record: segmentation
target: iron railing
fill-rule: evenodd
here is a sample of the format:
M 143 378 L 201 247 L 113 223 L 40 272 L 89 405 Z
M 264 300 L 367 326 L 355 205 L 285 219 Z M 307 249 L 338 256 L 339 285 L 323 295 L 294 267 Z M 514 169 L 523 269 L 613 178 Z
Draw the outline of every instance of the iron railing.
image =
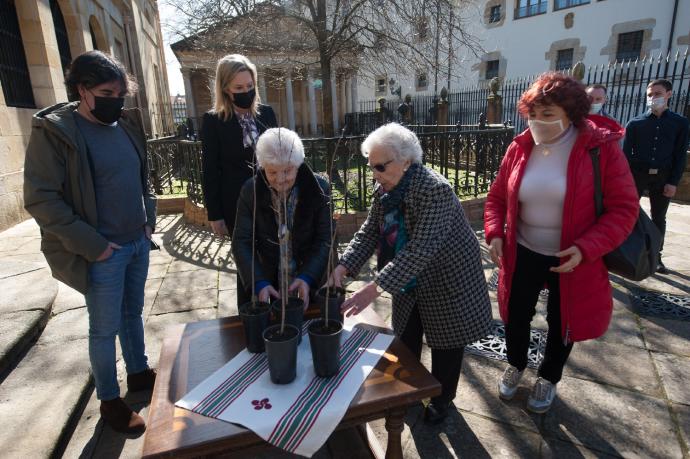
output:
M 632 61 L 617 62 L 587 67 L 582 83 L 587 84 L 603 84 L 607 89 L 608 101 L 605 106 L 606 113 L 624 125 L 634 117 L 646 110 L 646 87 L 649 82 L 658 78 L 665 78 L 673 84 L 673 94 L 669 105 L 670 109 L 686 117 L 690 117 L 690 65 L 687 47 L 682 54 L 678 52 L 674 55 L 659 55 Z M 449 109 L 449 123 L 466 125 L 477 124 L 482 113 L 486 113 L 489 90 L 484 83 L 448 95 Z M 360 101 L 360 112 L 346 114 L 346 124 L 352 126 L 352 133 L 366 134 L 387 121 L 403 121 L 396 110 L 401 101 L 397 100 L 386 101 L 383 115 L 376 100 Z M 525 121 L 518 111 L 518 103 L 521 95 L 527 90 L 538 76 L 537 75 L 511 79 L 502 82 L 499 94 L 502 98 L 502 120 L 514 124 L 518 133 L 526 127 Z M 433 103 L 434 95 L 412 97 L 413 117 L 413 124 L 433 124 L 429 115 Z M 572 74 L 572 69 L 566 69 L 563 73 Z
M 423 163 L 446 177 L 460 198 L 476 197 L 487 192 L 497 172 L 504 153 L 514 134 L 514 128 L 478 129 L 433 126 L 437 130 L 417 133 L 423 149 Z M 313 171 L 330 179 L 335 211 L 343 213 L 366 210 L 370 204 L 374 186 L 373 175 L 360 151 L 364 136 L 344 136 L 340 138 L 325 138 L 303 139 L 305 151 L 305 161 Z M 149 168 L 155 191 L 159 194 L 186 194 L 196 204 L 203 205 L 202 175 L 201 164 L 202 149 L 201 142 L 166 138 L 149 141 Z

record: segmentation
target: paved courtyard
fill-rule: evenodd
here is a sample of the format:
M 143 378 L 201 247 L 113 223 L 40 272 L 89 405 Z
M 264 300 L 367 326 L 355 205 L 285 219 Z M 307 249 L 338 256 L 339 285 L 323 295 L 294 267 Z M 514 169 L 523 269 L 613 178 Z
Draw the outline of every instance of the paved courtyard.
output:
M 690 441 L 690 262 L 690 206 L 673 203 L 670 209 L 665 262 L 673 272 L 636 284 L 615 277 L 614 314 L 609 332 L 598 340 L 575 344 L 552 410 L 544 415 L 530 414 L 525 407 L 530 388 L 537 374 L 529 368 L 515 399 L 506 403 L 497 397 L 496 382 L 505 367 L 502 328 L 497 320 L 493 335 L 468 349 L 453 412 L 443 424 L 431 428 L 422 422 L 422 405 L 409 410 L 403 437 L 405 458 L 502 457 L 639 457 L 688 458 Z M 28 296 L 33 303 L 52 302 L 47 326 L 30 339 L 38 340 L 10 362 L 0 383 L 0 417 L 16 421 L 0 431 L 0 449 L 11 457 L 37 457 L 62 454 L 66 457 L 139 457 L 144 437 L 127 438 L 103 426 L 88 370 L 86 313 L 82 296 L 60 283 L 56 297 L 38 246 L 38 230 L 33 222 L 26 222 L 0 234 L 0 288 L 3 298 L 20 293 L 5 289 L 11 284 L 41 290 Z M 179 215 L 161 217 L 155 238 L 161 245 L 161 251 L 152 253 L 146 292 L 145 317 L 147 348 L 151 364 L 156 363 L 167 325 L 209 319 L 236 314 L 235 270 L 229 255 L 229 245 L 202 229 L 185 224 Z M 38 308 L 0 306 L 2 345 L 27 323 L 37 314 Z M 534 322 L 531 358 L 535 366 L 543 350 L 545 323 L 543 303 Z M 323 448 L 316 457 L 357 457 L 352 451 Z M 390 323 L 390 299 L 382 296 L 373 307 Z M 145 418 L 149 406 L 144 396 L 126 396 Z M 491 286 L 495 285 L 494 269 L 484 249 L 485 274 Z M 371 424 L 383 445 L 387 437 L 382 421 Z M 430 352 L 426 347 L 422 358 L 429 367 Z M 58 413 L 47 420 L 36 413 L 47 412 Z M 120 379 L 125 373 L 120 359 Z M 495 305 L 495 287 L 490 291 Z

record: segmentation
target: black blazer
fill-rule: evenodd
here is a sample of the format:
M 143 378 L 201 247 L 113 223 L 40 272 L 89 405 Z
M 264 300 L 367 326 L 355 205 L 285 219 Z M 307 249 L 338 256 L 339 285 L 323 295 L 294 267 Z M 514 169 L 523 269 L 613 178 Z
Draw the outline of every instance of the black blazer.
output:
M 203 177 L 202 184 L 205 203 L 209 221 L 224 219 L 231 235 L 234 226 L 237 202 L 241 188 L 244 182 L 252 176 L 251 167 L 253 161 L 254 153 L 252 148 L 244 148 L 242 129 L 235 115 L 223 122 L 217 114 L 211 112 L 204 114 L 202 128 L 202 165 Z M 277 127 L 276 117 L 271 107 L 267 105 L 260 105 L 256 121 L 257 128 L 260 135 L 269 128 Z
M 330 189 L 326 180 L 314 174 L 306 164 L 301 165 L 295 182 L 298 187 L 298 196 L 295 211 L 293 228 L 291 232 L 292 254 L 297 266 L 295 276 L 306 274 L 315 282 L 322 282 L 327 267 L 329 248 L 331 243 L 330 232 L 331 225 L 330 198 Z M 256 253 L 254 282 L 267 281 L 278 290 L 278 274 L 280 255 L 277 235 L 278 229 L 270 193 L 262 170 L 256 186 L 257 200 L 255 246 Z M 242 283 L 248 289 L 253 288 L 251 284 L 252 240 L 253 180 L 249 180 L 243 185 L 237 207 L 237 217 L 232 242 L 232 251 Z M 335 221 L 332 228 L 335 232 Z

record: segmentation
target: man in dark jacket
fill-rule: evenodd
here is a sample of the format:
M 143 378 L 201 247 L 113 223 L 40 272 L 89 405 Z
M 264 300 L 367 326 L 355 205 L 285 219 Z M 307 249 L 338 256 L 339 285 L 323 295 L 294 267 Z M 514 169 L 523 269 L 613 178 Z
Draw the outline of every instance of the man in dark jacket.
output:
M 651 218 L 661 233 L 663 251 L 663 237 L 666 226 L 666 214 L 671 198 L 675 196 L 677 186 L 685 169 L 687 158 L 689 125 L 688 119 L 669 110 L 668 103 L 672 95 L 672 83 L 664 79 L 657 79 L 648 84 L 647 91 L 647 111 L 633 119 L 627 124 L 623 149 L 631 168 L 639 196 L 648 189 L 651 209 Z M 658 271 L 664 275 L 668 272 L 660 257 Z
M 116 368 L 115 336 L 119 337 L 128 375 L 128 391 L 152 390 L 156 374 L 149 366 L 145 352 L 143 321 L 144 286 L 147 277 L 151 234 L 155 225 L 155 196 L 150 192 L 146 156 L 146 140 L 139 113 L 134 110 L 123 110 L 124 96 L 134 90 L 135 84 L 122 65 L 112 57 L 98 51 L 91 51 L 77 57 L 71 64 L 66 81 L 70 98 L 79 102 L 63 103 L 47 108 L 34 115 L 32 132 L 25 159 L 24 191 L 25 208 L 34 217 L 41 229 L 41 247 L 54 277 L 84 294 L 89 318 L 89 355 L 102 417 L 115 430 L 126 433 L 139 433 L 145 429 L 144 420 L 121 400 Z

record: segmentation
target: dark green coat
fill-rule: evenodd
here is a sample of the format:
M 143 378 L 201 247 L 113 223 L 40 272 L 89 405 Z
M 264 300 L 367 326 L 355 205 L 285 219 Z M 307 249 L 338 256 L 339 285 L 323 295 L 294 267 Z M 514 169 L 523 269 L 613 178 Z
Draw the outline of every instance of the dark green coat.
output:
M 75 123 L 72 112 L 79 106 L 77 102 L 56 104 L 35 114 L 32 121 L 32 132 L 26 153 L 24 169 L 24 207 L 35 219 L 41 229 L 41 248 L 55 278 L 86 295 L 89 286 L 88 271 L 89 263 L 93 262 L 106 250 L 108 242 L 96 229 L 98 220 L 95 189 L 87 154 L 86 143 Z M 137 109 L 124 110 L 119 123 L 129 136 L 135 146 L 141 161 L 141 175 L 148 226 L 155 227 L 156 199 L 149 185 L 146 152 L 146 139 Z

